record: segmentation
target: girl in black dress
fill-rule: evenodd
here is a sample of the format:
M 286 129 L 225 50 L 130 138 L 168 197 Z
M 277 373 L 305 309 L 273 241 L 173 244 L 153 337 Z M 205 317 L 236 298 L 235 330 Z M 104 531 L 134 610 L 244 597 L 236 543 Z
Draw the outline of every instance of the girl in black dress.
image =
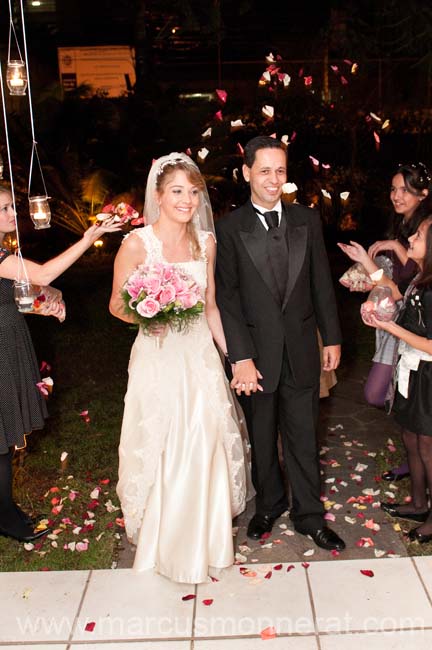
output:
M 391 287 L 394 300 L 400 300 L 403 296 L 403 307 L 396 322 L 385 322 L 377 320 L 372 314 L 365 323 L 386 331 L 400 340 L 393 411 L 397 422 L 401 425 L 403 442 L 406 449 L 411 479 L 412 500 L 407 504 L 381 503 L 381 508 L 392 516 L 420 522 L 420 526 L 409 531 L 409 539 L 423 543 L 432 541 L 432 515 L 428 498 L 432 493 L 432 227 L 432 215 L 420 224 L 416 233 L 409 237 L 408 257 L 416 262 L 420 270 L 402 296 L 402 288 L 384 276 L 379 283 Z M 376 270 L 370 258 L 361 246 L 352 242 L 350 246 L 340 245 L 351 258 L 361 262 L 370 274 Z
M 47 533 L 50 529 L 34 530 L 35 521 L 28 516 L 15 504 L 12 494 L 12 460 L 14 449 L 25 446 L 25 435 L 43 427 L 47 412 L 45 403 L 36 384 L 41 380 L 35 354 L 25 319 L 18 310 L 14 300 L 14 280 L 22 275 L 22 262 L 3 245 L 4 236 L 15 231 L 16 223 L 11 194 L 8 188 L 0 185 L 0 535 L 23 541 L 31 541 Z M 110 219 L 97 226 L 91 226 L 84 234 L 81 240 L 59 255 L 43 264 L 24 260 L 29 282 L 46 287 L 83 254 L 103 232 L 113 232 L 121 228 Z M 39 314 L 61 317 L 65 314 L 60 292 L 56 292 L 59 296 L 42 305 Z

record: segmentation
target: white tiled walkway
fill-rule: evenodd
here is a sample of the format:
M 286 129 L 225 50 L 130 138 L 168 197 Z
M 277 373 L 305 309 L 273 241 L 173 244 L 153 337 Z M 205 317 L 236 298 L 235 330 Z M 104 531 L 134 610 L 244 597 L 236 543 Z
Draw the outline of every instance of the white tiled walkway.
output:
M 258 650 L 381 650 L 429 650 L 432 646 L 432 557 L 414 558 L 313 562 L 306 568 L 299 563 L 275 569 L 273 565 L 246 565 L 253 574 L 243 575 L 238 565 L 226 571 L 218 582 L 211 582 L 197 586 L 175 584 L 150 572 L 136 574 L 131 570 L 1 573 L 0 578 L 0 649 L 102 650 Z M 275 627 L 276 637 L 263 641 L 260 633 L 268 627 Z M 374 571 L 372 577 L 362 574 L 361 569 Z M 193 594 L 195 598 L 181 600 L 187 594 Z

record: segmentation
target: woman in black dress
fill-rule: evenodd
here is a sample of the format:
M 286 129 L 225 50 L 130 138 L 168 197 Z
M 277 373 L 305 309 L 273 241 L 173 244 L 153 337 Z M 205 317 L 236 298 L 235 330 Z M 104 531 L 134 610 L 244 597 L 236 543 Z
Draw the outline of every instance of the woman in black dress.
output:
M 16 222 L 11 193 L 7 187 L 0 185 L 0 535 L 23 541 L 31 541 L 47 533 L 50 529 L 34 530 L 34 521 L 15 504 L 12 493 L 12 460 L 14 449 L 25 446 L 25 435 L 43 427 L 47 412 L 45 403 L 36 384 L 41 380 L 31 339 L 24 317 L 18 310 L 14 300 L 14 280 L 22 275 L 22 262 L 3 245 L 4 237 L 16 230 Z M 83 254 L 103 232 L 119 231 L 119 226 L 108 219 L 102 225 L 90 227 L 79 241 L 58 256 L 41 265 L 24 259 L 28 280 L 36 285 L 47 286 Z M 64 307 L 61 301 L 61 293 L 57 292 L 59 296 L 41 307 L 37 313 L 62 317 Z
M 409 237 L 408 257 L 417 263 L 420 270 L 402 296 L 401 288 L 384 276 L 380 283 L 390 287 L 395 300 L 403 299 L 403 307 L 396 322 L 385 322 L 377 320 L 372 314 L 365 323 L 388 332 L 399 339 L 396 392 L 393 407 L 396 421 L 401 425 L 403 442 L 406 449 L 411 479 L 412 500 L 408 503 L 402 504 L 381 502 L 381 508 L 390 515 L 419 522 L 420 526 L 411 530 L 408 537 L 412 540 L 424 543 L 432 540 L 432 515 L 429 499 L 432 494 L 432 227 L 432 215 L 420 224 L 416 233 Z M 364 249 L 357 244 L 340 246 L 351 258 L 362 263 L 370 274 L 377 269 Z

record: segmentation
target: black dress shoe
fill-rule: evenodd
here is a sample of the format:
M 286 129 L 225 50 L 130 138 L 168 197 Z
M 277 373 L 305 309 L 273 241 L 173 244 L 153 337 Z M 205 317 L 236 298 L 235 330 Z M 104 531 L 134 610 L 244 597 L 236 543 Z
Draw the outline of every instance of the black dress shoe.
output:
M 264 533 L 270 533 L 277 518 L 272 516 L 266 515 L 255 514 L 250 521 L 247 530 L 247 537 L 254 539 L 260 539 Z
M 382 510 L 388 514 L 393 517 L 401 518 L 418 522 L 422 523 L 425 522 L 429 515 L 429 511 L 424 512 L 420 513 L 402 513 L 398 510 L 403 504 L 383 502 L 382 501 L 380 506 Z
M 301 534 L 310 536 L 318 547 L 328 550 L 335 550 L 340 551 L 344 550 L 346 546 L 344 541 L 332 530 L 326 526 L 322 526 L 324 528 L 312 530 L 294 528 L 295 530 Z
M 381 479 L 386 481 L 391 482 L 399 481 L 410 476 L 410 472 L 402 473 L 395 473 L 395 472 L 391 470 L 386 472 L 385 472 L 381 475 Z
M 15 509 L 22 521 L 27 525 L 31 527 L 35 527 L 43 520 L 48 518 L 48 516 L 44 514 L 37 515 L 33 517 L 24 512 L 17 504 L 13 504 L 15 505 Z
M 42 529 L 44 530 L 34 531 L 28 535 L 21 535 L 14 532 L 5 530 L 0 527 L 0 536 L 8 537 L 17 540 L 17 541 L 26 543 L 35 541 L 39 539 L 48 533 L 52 532 L 50 528 Z
M 418 531 L 418 527 L 410 530 L 408 534 L 408 538 L 412 541 L 416 541 L 420 543 L 420 544 L 424 544 L 432 541 L 432 533 L 430 534 L 424 534 Z

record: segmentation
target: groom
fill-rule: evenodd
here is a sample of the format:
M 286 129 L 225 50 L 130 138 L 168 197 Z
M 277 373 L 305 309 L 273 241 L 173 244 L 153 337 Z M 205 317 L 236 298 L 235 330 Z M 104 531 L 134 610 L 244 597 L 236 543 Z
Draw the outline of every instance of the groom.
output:
M 281 203 L 282 187 L 287 178 L 285 149 L 279 140 L 258 135 L 245 146 L 243 176 L 250 185 L 251 197 L 246 204 L 216 222 L 218 248 L 216 271 L 217 302 L 221 313 L 233 375 L 231 386 L 247 397 L 245 411 L 252 448 L 252 476 L 256 493 L 256 513 L 249 523 L 247 534 L 254 540 L 271 531 L 275 521 L 288 507 L 278 455 L 278 433 L 281 437 L 284 460 L 292 494 L 291 518 L 298 533 L 311 536 L 317 545 L 328 550 L 344 550 L 345 542 L 324 523 L 324 511 L 320 496 L 320 477 L 316 437 L 319 397 L 320 361 L 317 334 L 319 328 L 324 344 L 324 369 L 336 369 L 340 359 L 340 331 L 333 287 L 318 213 L 300 205 Z

